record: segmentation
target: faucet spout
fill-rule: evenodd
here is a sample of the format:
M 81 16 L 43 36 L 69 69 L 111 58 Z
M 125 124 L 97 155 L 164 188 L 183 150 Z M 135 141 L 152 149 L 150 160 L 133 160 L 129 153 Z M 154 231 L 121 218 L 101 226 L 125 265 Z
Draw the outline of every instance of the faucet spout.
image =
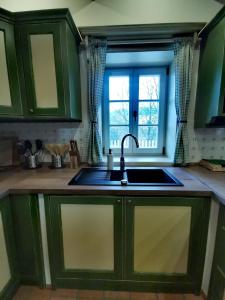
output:
M 120 164 L 120 170 L 123 172 L 125 170 L 125 166 L 124 151 L 124 143 L 126 138 L 130 136 L 131 137 L 134 139 L 135 143 L 137 148 L 139 148 L 139 143 L 137 137 L 136 137 L 133 135 L 129 133 L 130 134 L 126 134 L 122 139 L 121 144 L 121 149 Z

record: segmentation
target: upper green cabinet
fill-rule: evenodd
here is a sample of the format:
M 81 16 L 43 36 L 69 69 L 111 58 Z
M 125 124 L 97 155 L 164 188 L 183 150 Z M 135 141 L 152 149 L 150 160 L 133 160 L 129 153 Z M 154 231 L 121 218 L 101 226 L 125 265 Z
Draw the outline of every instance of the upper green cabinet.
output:
M 14 28 L 12 15 L 8 12 L 4 10 L 0 9 L 0 116 L 20 116 L 22 113 L 22 106 L 20 89 L 18 69 L 16 54 L 16 51 L 14 35 Z
M 1 84 L 3 87 L 0 92 L 0 112 L 3 111 L 7 117 L 23 115 L 21 116 L 26 119 L 72 119 L 77 121 L 81 121 L 80 69 L 78 49 L 80 41 L 80 35 L 67 8 L 66 9 L 49 10 L 12 13 L 12 24 L 0 23 L 0 52 Z M 16 70 L 16 76 L 13 68 L 17 67 L 16 56 L 18 60 L 18 70 Z M 23 101 L 21 106 L 20 89 Z
M 78 46 L 80 38 L 71 16 L 66 8 L 61 10 L 53 10 L 23 13 L 16 13 L 16 29 L 17 47 L 20 60 L 20 65 L 23 75 L 25 95 L 25 115 L 31 117 L 43 117 L 48 116 L 62 118 L 69 118 L 81 120 L 80 78 L 80 74 L 78 54 Z
M 211 22 L 203 31 L 201 35 L 201 46 L 200 59 L 197 94 L 195 116 L 195 127 L 200 128 L 208 126 L 218 126 L 225 127 L 225 59 L 224 55 L 225 43 L 225 9 L 223 9 Z

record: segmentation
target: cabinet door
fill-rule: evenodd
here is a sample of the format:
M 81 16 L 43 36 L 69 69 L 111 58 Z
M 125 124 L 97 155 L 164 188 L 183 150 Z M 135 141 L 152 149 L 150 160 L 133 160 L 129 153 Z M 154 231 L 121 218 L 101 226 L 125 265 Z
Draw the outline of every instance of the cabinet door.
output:
M 215 248 L 213 263 L 210 282 L 209 295 L 209 300 L 215 300 L 213 299 L 224 300 L 225 298 L 225 245 L 225 206 L 221 204 L 219 214 L 217 229 L 216 241 Z
M 12 227 L 10 206 L 8 197 L 4 199 L 0 199 L 0 246 L 1 244 L 0 251 L 0 299 L 9 299 L 15 288 L 18 283 L 18 279 L 16 275 L 16 267 L 15 252 L 14 239 Z
M 122 200 L 120 197 L 90 196 L 50 196 L 46 201 L 48 235 L 52 281 L 55 286 L 61 286 L 63 282 L 71 283 L 75 286 L 83 287 L 88 286 L 88 280 L 92 278 L 92 284 L 101 286 L 101 279 L 116 279 L 121 277 L 122 231 Z
M 23 284 L 31 284 L 36 285 L 43 286 L 45 281 L 44 276 L 44 267 L 42 251 L 42 245 L 40 223 L 39 208 L 38 199 L 37 195 L 11 195 L 11 200 L 13 223 L 15 235 L 15 240 L 17 251 L 17 259 L 21 282 Z
M 210 122 L 212 117 L 216 116 L 225 115 L 224 105 L 225 87 L 225 57 L 224 59 L 225 35 L 225 18 L 214 27 L 208 35 L 202 38 L 199 69 L 198 78 L 198 83 L 196 103 L 195 118 L 195 126 L 200 128 L 206 126 L 206 124 Z
M 26 86 L 27 98 L 27 111 L 28 115 L 39 116 L 65 116 L 64 82 L 63 71 L 64 67 L 62 57 L 62 51 L 61 47 L 63 47 L 61 38 L 60 25 L 59 23 L 50 23 L 46 24 L 29 24 L 18 27 L 18 31 L 20 35 L 20 47 L 22 47 L 22 52 Z
M 22 110 L 19 80 L 16 53 L 14 35 L 14 29 L 12 24 L 5 22 L 0 20 L 0 116 L 3 115 L 7 116 L 22 115 Z
M 203 199 L 166 197 L 139 198 L 135 197 L 127 197 L 126 200 L 126 259 L 126 279 L 149 281 L 154 287 L 154 283 L 163 290 L 164 289 L 173 287 L 179 289 L 195 292 L 200 289 L 204 260 L 207 232 L 209 205 L 209 201 Z
M 208 299 L 211 300 L 225 300 L 225 275 L 219 266 L 218 266 L 214 269 L 212 277 L 212 285 L 210 290 Z

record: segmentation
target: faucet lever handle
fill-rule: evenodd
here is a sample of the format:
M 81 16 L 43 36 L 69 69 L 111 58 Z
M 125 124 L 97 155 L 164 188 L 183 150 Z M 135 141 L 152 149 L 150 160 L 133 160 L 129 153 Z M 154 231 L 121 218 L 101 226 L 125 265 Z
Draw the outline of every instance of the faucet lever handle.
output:
M 133 116 L 136 123 L 137 121 L 138 113 L 135 109 L 133 112 Z

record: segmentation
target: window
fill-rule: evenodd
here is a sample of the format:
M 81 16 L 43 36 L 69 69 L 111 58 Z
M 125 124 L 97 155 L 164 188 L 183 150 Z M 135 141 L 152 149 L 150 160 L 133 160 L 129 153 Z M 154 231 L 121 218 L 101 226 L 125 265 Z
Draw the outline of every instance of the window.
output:
M 119 152 L 122 138 L 126 133 L 131 133 L 138 137 L 140 147 L 137 149 L 131 138 L 125 141 L 126 153 L 133 154 L 143 153 L 162 154 L 163 150 L 164 136 L 164 125 L 166 85 L 166 68 L 125 68 L 123 69 L 106 69 L 104 82 L 103 117 L 103 142 L 106 150 L 110 148 L 114 149 L 114 152 Z

